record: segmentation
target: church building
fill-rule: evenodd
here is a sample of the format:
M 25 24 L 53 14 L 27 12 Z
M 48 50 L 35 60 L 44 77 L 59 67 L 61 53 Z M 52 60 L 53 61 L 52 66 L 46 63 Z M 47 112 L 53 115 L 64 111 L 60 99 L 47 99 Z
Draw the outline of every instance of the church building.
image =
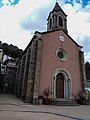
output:
M 27 102 L 32 103 L 36 101 L 38 101 L 38 97 L 40 96 L 44 96 L 44 91 L 49 88 L 50 92 L 52 93 L 49 97 L 53 100 L 69 100 L 73 99 L 74 95 L 78 97 L 79 91 L 84 89 L 85 78 L 84 59 L 84 54 L 82 50 L 82 46 L 79 45 L 69 36 L 67 28 L 67 16 L 60 6 L 59 6 L 58 2 L 56 2 L 54 7 L 50 13 L 47 19 L 47 31 L 42 32 L 36 31 L 30 42 L 24 51 L 22 56 L 20 58 L 17 63 L 18 68 L 17 73 L 15 88 L 15 94 L 20 97 Z

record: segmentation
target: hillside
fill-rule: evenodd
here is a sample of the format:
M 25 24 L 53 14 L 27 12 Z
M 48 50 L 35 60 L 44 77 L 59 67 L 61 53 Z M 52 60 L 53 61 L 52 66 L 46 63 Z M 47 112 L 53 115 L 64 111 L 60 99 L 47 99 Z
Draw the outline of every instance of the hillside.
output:
M 13 58 L 19 58 L 23 52 L 23 50 L 18 48 L 18 47 L 11 44 L 10 45 L 6 43 L 2 43 L 0 40 L 0 49 L 3 49 L 4 54 L 5 54 Z

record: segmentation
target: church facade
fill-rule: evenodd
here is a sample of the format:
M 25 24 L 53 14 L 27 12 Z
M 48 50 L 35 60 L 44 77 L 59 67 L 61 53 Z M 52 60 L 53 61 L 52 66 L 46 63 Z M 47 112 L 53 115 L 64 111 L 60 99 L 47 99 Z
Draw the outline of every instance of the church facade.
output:
M 47 31 L 43 32 L 40 32 L 36 31 L 33 37 L 28 45 L 24 51 L 17 64 L 18 68 L 17 73 L 15 88 L 15 94 L 23 99 L 27 102 L 31 103 L 37 101 L 39 96 L 43 96 L 44 90 L 49 88 L 49 90 L 53 93 L 49 96 L 52 100 L 57 99 L 73 99 L 73 95 L 77 96 L 79 93 L 79 91 L 84 89 L 85 76 L 84 61 L 84 55 L 82 50 L 82 46 L 78 45 L 68 34 L 67 25 L 67 16 L 61 8 L 58 3 L 57 1 L 53 9 L 50 13 L 47 20 Z

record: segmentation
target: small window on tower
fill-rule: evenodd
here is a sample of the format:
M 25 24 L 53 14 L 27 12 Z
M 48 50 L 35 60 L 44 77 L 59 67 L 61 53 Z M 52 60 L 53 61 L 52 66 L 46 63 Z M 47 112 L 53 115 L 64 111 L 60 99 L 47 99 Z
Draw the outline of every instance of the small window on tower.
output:
M 60 15 L 59 17 L 59 26 L 62 27 L 63 27 L 63 19 Z
M 50 19 L 50 29 L 52 26 L 52 19 Z

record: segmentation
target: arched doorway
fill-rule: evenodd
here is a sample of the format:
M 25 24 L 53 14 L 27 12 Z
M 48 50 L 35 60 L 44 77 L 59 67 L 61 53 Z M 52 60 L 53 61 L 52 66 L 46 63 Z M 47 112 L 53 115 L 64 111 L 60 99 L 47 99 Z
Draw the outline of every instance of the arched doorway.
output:
M 67 72 L 66 71 L 57 69 L 56 71 L 55 69 L 53 80 L 53 98 L 67 99 L 70 99 L 71 95 L 71 79 L 70 81 L 71 77 L 70 74 Z
M 62 73 L 58 73 L 56 76 L 56 98 L 64 98 L 64 75 Z

